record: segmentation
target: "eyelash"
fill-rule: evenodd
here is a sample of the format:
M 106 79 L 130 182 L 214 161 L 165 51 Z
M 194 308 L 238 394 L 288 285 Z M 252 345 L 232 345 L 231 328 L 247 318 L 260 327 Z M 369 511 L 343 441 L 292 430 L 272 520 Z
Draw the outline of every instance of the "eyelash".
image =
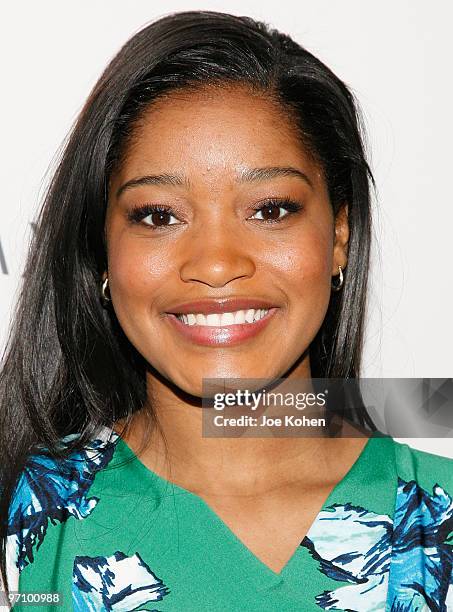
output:
M 147 223 L 143 223 L 143 219 L 154 213 L 167 213 L 175 217 L 172 207 L 156 204 L 145 204 L 133 208 L 127 215 L 129 222 L 133 224 L 140 224 L 144 225 L 148 228 L 154 230 L 167 228 L 178 224 L 170 224 L 161 226 L 157 226 Z M 267 224 L 273 224 L 282 222 L 286 218 L 301 211 L 302 205 L 288 198 L 281 199 L 272 199 L 268 200 L 263 204 L 253 209 L 255 214 L 270 207 L 276 207 L 285 209 L 289 214 L 277 219 L 264 219 L 260 221 Z

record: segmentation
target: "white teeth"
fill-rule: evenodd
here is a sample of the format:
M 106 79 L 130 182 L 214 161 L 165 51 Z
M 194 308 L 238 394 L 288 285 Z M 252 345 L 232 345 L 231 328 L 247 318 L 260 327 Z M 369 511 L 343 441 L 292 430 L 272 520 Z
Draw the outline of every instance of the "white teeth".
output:
M 231 325 L 235 323 L 235 315 L 232 313 L 226 312 L 228 313 L 222 313 L 221 316 L 221 325 L 224 326 Z
M 242 310 L 235 312 L 234 321 L 234 323 L 237 324 L 244 324 L 245 322 L 245 312 Z
M 250 309 L 231 312 L 219 313 L 210 313 L 206 315 L 199 313 L 180 314 L 176 316 L 185 324 L 190 326 L 194 325 L 203 326 L 209 326 L 222 327 L 236 324 L 253 323 L 264 317 L 269 311 L 268 309 Z
M 254 309 L 250 309 L 246 311 L 245 315 L 245 319 L 247 323 L 253 323 L 254 319 L 255 310 Z
M 216 313 L 211 313 L 206 316 L 206 325 L 211 326 L 217 326 L 221 325 L 221 315 L 220 315 Z

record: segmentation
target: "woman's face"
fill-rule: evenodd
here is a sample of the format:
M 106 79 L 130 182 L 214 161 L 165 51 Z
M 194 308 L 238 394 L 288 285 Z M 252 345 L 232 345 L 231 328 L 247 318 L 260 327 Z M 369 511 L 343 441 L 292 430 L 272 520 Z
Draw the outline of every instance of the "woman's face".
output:
M 109 288 L 118 322 L 133 345 L 159 373 L 190 394 L 202 396 L 202 378 L 279 378 L 292 368 L 291 376 L 310 377 L 308 348 L 324 320 L 331 294 L 332 275 L 338 274 L 338 264 L 345 268 L 348 234 L 346 209 L 334 220 L 323 173 L 305 152 L 288 117 L 268 100 L 239 87 L 222 90 L 174 93 L 157 101 L 144 116 L 120 168 L 111 176 L 106 224 Z M 185 323 L 174 313 L 186 313 Z

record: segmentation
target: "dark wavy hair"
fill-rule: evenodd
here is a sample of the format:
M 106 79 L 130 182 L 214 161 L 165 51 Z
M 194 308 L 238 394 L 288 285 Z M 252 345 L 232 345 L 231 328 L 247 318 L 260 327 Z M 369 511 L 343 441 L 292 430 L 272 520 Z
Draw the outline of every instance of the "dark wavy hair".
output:
M 0 376 L 0 543 L 1 573 L 6 576 L 5 548 L 8 531 L 8 511 L 17 481 L 34 446 L 43 445 L 57 458 L 84 446 L 101 424 L 112 425 L 114 420 L 132 415 L 146 400 L 145 374 L 147 365 L 125 336 L 112 309 L 105 309 L 100 300 L 101 275 L 107 268 L 104 225 L 109 177 L 121 160 L 142 112 L 162 94 L 181 88 L 238 83 L 273 97 L 291 116 L 306 151 L 318 161 L 323 169 L 334 214 L 347 202 L 350 237 L 345 283 L 340 292 L 333 292 L 325 319 L 309 349 L 313 377 L 358 379 L 361 362 L 371 235 L 370 185 L 376 186 L 366 158 L 365 133 L 359 107 L 352 91 L 327 66 L 287 35 L 251 18 L 210 11 L 189 11 L 170 14 L 149 24 L 133 36 L 112 59 L 91 92 L 71 130 L 43 202 L 30 246 L 23 282 L 2 361 Z M 376 427 L 358 396 L 347 405 L 346 416 L 354 423 L 374 431 Z M 80 436 L 64 449 L 57 446 L 60 437 L 79 431 Z

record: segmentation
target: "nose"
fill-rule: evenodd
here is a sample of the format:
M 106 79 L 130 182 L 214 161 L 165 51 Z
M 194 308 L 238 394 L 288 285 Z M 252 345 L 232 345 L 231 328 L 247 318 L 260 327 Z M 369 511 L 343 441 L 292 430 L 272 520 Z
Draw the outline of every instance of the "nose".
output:
M 185 282 L 198 282 L 214 287 L 222 287 L 234 280 L 242 278 L 250 278 L 254 275 L 256 268 L 255 257 L 250 244 L 246 244 L 240 238 L 235 227 L 217 224 L 205 226 L 196 234 L 191 233 L 186 244 L 183 261 L 180 267 L 180 277 Z

